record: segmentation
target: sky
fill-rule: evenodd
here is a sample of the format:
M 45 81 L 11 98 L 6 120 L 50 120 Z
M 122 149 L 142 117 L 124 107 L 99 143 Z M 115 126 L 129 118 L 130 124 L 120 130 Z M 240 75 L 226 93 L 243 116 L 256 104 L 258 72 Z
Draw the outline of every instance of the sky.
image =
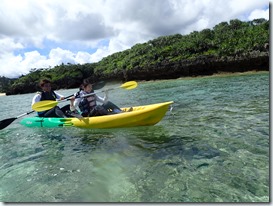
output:
M 216 24 L 225 21 L 229 22 L 232 19 L 239 19 L 242 21 L 250 21 L 254 19 L 261 18 L 269 19 L 269 0 L 263 0 L 151 0 L 32 0 L 0 0 L 0 76 L 15 78 L 28 73 L 32 69 L 47 68 L 51 68 L 57 65 L 70 63 L 75 64 L 94 63 L 111 54 L 128 49 L 138 43 L 143 43 L 161 36 L 176 34 L 186 35 L 193 31 L 200 31 L 206 28 L 212 29 Z

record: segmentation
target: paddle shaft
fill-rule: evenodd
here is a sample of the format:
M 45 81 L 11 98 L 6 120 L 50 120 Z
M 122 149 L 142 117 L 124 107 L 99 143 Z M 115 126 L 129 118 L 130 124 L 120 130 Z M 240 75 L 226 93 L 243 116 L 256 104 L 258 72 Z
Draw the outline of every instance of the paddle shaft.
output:
M 109 88 L 109 89 L 96 92 L 95 92 L 81 96 L 82 97 L 74 97 L 77 98 L 83 98 L 91 96 L 96 94 L 110 91 L 121 87 L 117 87 L 115 88 Z M 71 95 L 67 97 L 66 96 L 64 100 L 61 100 L 57 101 L 58 103 L 72 100 L 67 98 L 71 97 L 75 95 Z
M 63 98 L 65 99 L 55 101 L 47 100 L 36 102 L 36 103 L 32 105 L 32 109 L 39 112 L 39 111 L 43 111 L 48 110 L 56 106 L 58 103 L 63 102 L 68 100 L 72 100 L 71 98 L 69 99 L 68 98 L 74 95 L 70 95 L 70 96 Z M 105 92 L 113 90 L 117 88 L 121 88 L 129 90 L 133 89 L 137 87 L 137 82 L 133 81 L 128 81 L 130 82 L 127 82 L 118 87 L 114 88 L 110 88 L 106 90 L 98 91 L 100 92 L 95 92 L 78 97 L 75 94 L 76 98 L 84 98 L 89 96 L 94 95 L 98 93 Z
M 92 84 L 92 88 L 93 87 L 96 89 L 100 89 L 105 86 L 105 82 L 104 81 L 100 81 L 100 82 Z M 75 95 L 73 94 L 71 95 L 70 95 L 64 98 L 64 100 L 71 100 L 67 98 L 69 98 Z
M 24 116 L 28 115 L 36 111 L 33 110 L 29 112 L 27 112 L 16 117 L 16 119 L 17 119 Z
M 4 129 L 5 128 L 10 125 L 13 121 L 21 117 L 29 114 L 34 112 L 36 111 L 29 111 L 31 112 L 24 113 L 16 117 L 12 118 L 5 119 L 1 121 L 0 122 L 0 130 Z

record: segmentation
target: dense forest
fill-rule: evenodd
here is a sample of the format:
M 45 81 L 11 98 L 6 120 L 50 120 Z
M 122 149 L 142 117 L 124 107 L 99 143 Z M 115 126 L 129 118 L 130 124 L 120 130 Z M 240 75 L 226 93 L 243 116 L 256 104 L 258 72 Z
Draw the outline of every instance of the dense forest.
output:
M 228 22 L 222 22 L 210 29 L 205 29 L 199 32 L 195 31 L 187 35 L 178 34 L 160 37 L 141 44 L 137 44 L 130 48 L 124 51 L 115 53 L 104 58 L 100 61 L 96 63 L 76 64 L 63 64 L 50 68 L 34 68 L 26 75 L 21 76 L 17 79 L 9 79 L 4 77 L 0 77 L 0 92 L 4 92 L 8 94 L 17 94 L 34 92 L 38 90 L 37 84 L 41 78 L 51 78 L 55 89 L 68 88 L 75 88 L 79 86 L 84 78 L 89 78 L 92 82 L 103 80 L 120 80 L 122 81 L 137 80 L 168 79 L 186 76 L 209 75 L 219 72 L 230 72 L 254 70 L 269 70 L 269 21 L 264 19 L 257 19 L 246 22 L 235 19 Z

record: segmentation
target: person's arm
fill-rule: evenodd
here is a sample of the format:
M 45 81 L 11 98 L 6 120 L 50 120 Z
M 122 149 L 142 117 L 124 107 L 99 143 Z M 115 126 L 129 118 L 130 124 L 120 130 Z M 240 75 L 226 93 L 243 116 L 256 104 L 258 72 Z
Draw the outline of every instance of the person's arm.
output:
M 54 91 L 55 95 L 56 93 L 57 100 L 64 100 L 64 96 Z
M 70 99 L 70 111 L 74 111 L 77 109 L 74 107 L 75 97 L 76 96 L 72 96 Z
M 72 104 L 72 101 L 70 105 L 70 110 L 73 111 L 78 110 L 78 107 L 81 100 L 81 98 L 75 98 L 75 99 Z
M 97 95 L 95 95 L 96 99 L 96 101 L 103 103 L 104 103 L 104 98 L 101 97 Z
M 40 101 L 41 97 L 41 95 L 40 94 L 37 94 L 33 97 L 32 101 L 32 105 L 35 103 Z
M 102 103 L 106 103 L 104 102 L 108 101 L 108 91 L 105 91 L 105 96 L 103 98 L 95 94 L 96 100 L 97 101 Z

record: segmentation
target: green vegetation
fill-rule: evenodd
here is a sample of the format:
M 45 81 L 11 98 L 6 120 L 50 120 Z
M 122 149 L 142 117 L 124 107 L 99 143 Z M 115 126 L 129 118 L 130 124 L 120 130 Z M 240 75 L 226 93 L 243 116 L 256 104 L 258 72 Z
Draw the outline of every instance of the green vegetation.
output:
M 199 57 L 210 57 L 220 58 L 234 56 L 246 56 L 255 51 L 262 52 L 268 49 L 264 47 L 269 43 L 269 21 L 262 19 L 256 19 L 252 21 L 244 22 L 237 19 L 227 22 L 223 22 L 217 25 L 212 29 L 205 29 L 199 32 L 195 31 L 187 35 L 178 34 L 160 37 L 142 44 L 136 44 L 130 49 L 107 56 L 97 63 L 92 63 L 80 65 L 67 64 L 67 65 L 62 64 L 51 69 L 32 69 L 30 73 L 15 80 L 13 83 L 3 84 L 6 79 L 0 79 L 1 84 L 0 92 L 6 92 L 12 94 L 34 92 L 40 88 L 36 86 L 40 79 L 46 77 L 51 79 L 56 89 L 65 88 L 74 88 L 79 86 L 83 79 L 88 78 L 92 80 L 113 79 L 126 80 L 126 73 L 132 71 L 142 71 L 148 73 L 157 71 L 150 71 L 151 67 L 155 68 L 161 64 L 167 65 L 187 60 L 193 61 Z
M 0 93 L 8 91 L 12 84 L 14 80 L 12 79 L 7 78 L 5 77 L 1 77 L 0 75 Z

